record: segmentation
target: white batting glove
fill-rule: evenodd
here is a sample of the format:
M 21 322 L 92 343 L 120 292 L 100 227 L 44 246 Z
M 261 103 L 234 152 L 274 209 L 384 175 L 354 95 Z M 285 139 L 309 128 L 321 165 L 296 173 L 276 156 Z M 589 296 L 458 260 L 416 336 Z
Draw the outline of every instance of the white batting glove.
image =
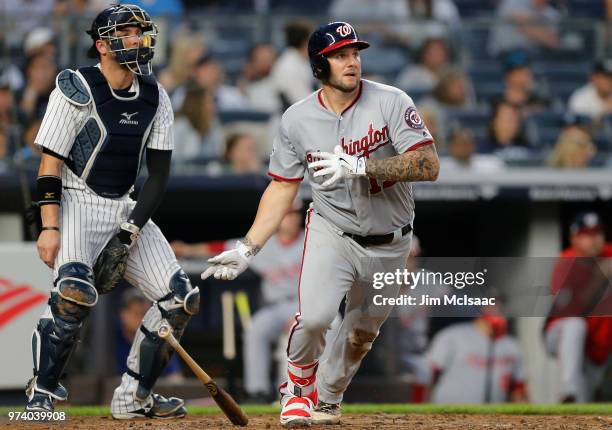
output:
M 338 145 L 334 148 L 334 153 L 323 152 L 315 154 L 322 160 L 311 162 L 308 167 L 314 169 L 321 168 L 312 175 L 316 177 L 328 175 L 333 175 L 321 185 L 325 187 L 333 184 L 343 177 L 349 179 L 366 175 L 366 161 L 365 157 L 358 157 L 343 153 L 342 146 Z
M 233 280 L 247 269 L 250 261 L 255 254 L 252 248 L 240 241 L 237 241 L 235 248 L 224 252 L 207 260 L 211 265 L 201 275 L 202 281 L 212 275 L 217 279 L 224 280 Z

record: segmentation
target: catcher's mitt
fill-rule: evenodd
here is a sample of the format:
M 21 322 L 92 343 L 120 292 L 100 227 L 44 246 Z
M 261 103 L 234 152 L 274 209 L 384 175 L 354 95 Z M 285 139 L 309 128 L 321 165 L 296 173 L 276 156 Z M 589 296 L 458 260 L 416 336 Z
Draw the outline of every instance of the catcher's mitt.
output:
M 99 294 L 104 294 L 112 291 L 122 279 L 126 270 L 129 253 L 129 247 L 121 242 L 119 238 L 115 235 L 108 243 L 102 251 L 96 261 L 94 267 L 95 285 Z

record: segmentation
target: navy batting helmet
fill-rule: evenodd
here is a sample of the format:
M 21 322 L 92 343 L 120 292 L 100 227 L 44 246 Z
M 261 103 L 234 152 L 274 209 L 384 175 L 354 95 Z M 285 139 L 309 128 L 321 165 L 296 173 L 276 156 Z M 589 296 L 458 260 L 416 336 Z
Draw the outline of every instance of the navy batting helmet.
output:
M 318 28 L 310 37 L 308 45 L 308 50 L 311 67 L 315 78 L 324 80 L 329 77 L 330 69 L 329 62 L 324 56 L 333 51 L 346 46 L 353 45 L 361 50 L 370 47 L 369 43 L 364 41 L 360 40 L 356 31 L 351 24 L 344 22 L 332 22 Z
M 99 39 L 108 42 L 110 49 L 116 56 L 117 61 L 128 68 L 136 74 L 147 75 L 152 72 L 151 60 L 154 54 L 155 44 L 158 31 L 149 14 L 143 9 L 136 5 L 126 4 L 113 4 L 98 14 L 87 33 L 92 37 L 94 44 L 87 54 L 95 59 L 99 56 L 94 42 Z M 123 40 L 129 36 L 118 33 L 123 27 L 138 26 L 141 31 L 139 35 L 141 42 L 137 48 L 125 48 Z

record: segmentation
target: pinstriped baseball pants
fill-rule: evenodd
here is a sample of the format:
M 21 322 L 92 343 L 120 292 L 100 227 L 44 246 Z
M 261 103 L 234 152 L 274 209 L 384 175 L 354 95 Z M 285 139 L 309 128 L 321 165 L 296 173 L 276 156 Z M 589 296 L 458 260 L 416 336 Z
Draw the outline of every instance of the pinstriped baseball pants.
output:
M 60 211 L 61 246 L 54 267 L 54 280 L 57 276 L 57 269 L 64 264 L 71 262 L 80 262 L 92 267 L 101 251 L 113 236 L 118 233 L 120 224 L 127 220 L 136 203 L 127 196 L 120 199 L 110 199 L 101 197 L 88 191 L 71 189 L 63 189 Z M 140 289 L 149 300 L 155 301 L 165 296 L 170 292 L 169 283 L 171 277 L 180 269 L 173 252 L 161 231 L 153 222 L 149 221 L 140 232 L 138 240 L 130 252 L 125 278 L 132 285 Z M 134 396 L 139 382 L 125 373 L 120 385 L 115 391 L 111 405 L 112 411 L 129 412 L 145 407 L 147 402 L 138 401 Z M 143 333 L 138 329 L 127 360 L 127 366 L 135 372 L 139 372 L 139 356 L 140 344 L 144 338 Z M 157 306 L 152 306 L 146 314 L 142 323 L 149 331 L 156 332 L 162 320 L 161 314 Z

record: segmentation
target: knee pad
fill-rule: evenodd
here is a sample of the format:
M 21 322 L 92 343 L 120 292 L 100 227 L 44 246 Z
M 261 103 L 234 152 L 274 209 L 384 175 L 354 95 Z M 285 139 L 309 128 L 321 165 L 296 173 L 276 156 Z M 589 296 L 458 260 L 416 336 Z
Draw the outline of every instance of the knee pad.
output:
M 98 295 L 93 285 L 93 273 L 87 265 L 80 263 L 68 263 L 59 268 L 58 276 L 48 302 L 51 315 L 41 318 L 33 334 L 32 345 L 35 377 L 34 390 L 49 392 L 53 396 L 59 388 L 59 380 L 72 353 L 78 341 L 78 335 L 83 322 L 89 314 L 90 310 L 97 302 Z M 59 395 L 55 398 L 63 397 Z
M 167 320 L 172 327 L 177 338 L 181 336 L 186 325 L 191 316 L 197 314 L 199 310 L 200 298 L 199 287 L 193 288 L 187 276 L 182 269 L 181 269 L 174 274 L 170 280 L 169 287 L 171 291 L 168 295 L 158 301 L 158 306 L 163 318 Z
M 199 312 L 199 288 L 192 288 L 188 277 L 181 268 L 171 277 L 169 287 L 171 292 L 159 300 L 156 304 L 162 316 L 172 327 L 175 338 L 180 339 L 191 316 Z M 139 385 L 135 396 L 142 400 L 147 398 L 153 386 L 168 362 L 174 350 L 154 332 L 150 331 L 141 325 L 141 330 L 145 337 L 140 345 L 139 358 L 140 374 L 131 371 L 127 371 L 131 376 L 139 380 Z
M 66 323 L 75 324 L 80 324 L 87 316 L 91 307 L 96 305 L 98 298 L 98 294 L 93 284 L 93 272 L 88 266 L 82 263 L 67 263 L 60 267 L 58 271 L 58 277 L 52 290 L 49 304 L 54 320 L 60 319 Z
M 170 306 L 172 308 L 177 308 L 182 307 L 186 314 L 191 315 L 198 313 L 200 301 L 199 288 L 193 288 L 188 277 L 182 269 L 180 269 L 170 279 L 169 287 L 174 298 L 175 304 Z
M 59 268 L 57 281 L 54 289 L 60 297 L 62 299 L 80 306 L 89 307 L 93 307 L 97 303 L 98 297 L 98 293 L 93 284 L 93 270 L 83 263 L 67 263 Z

